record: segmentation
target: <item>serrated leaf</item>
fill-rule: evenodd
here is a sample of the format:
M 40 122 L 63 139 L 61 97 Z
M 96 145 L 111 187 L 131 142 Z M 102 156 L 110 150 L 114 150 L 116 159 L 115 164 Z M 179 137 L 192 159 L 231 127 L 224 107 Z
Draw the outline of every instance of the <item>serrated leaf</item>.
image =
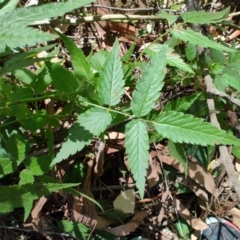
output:
M 110 53 L 108 51 L 104 50 L 100 50 L 96 53 L 92 54 L 89 56 L 88 55 L 89 63 L 90 61 L 92 67 L 97 71 L 100 72 L 105 64 L 106 59 L 108 58 Z
M 92 0 L 83 0 L 79 1 L 75 0 L 75 1 L 62 2 L 58 3 L 43 4 L 43 5 L 24 8 L 20 8 L 9 11 L 4 14 L 0 14 L 0 21 L 1 25 L 0 32 L 1 39 L 0 52 L 5 51 L 6 47 L 14 48 L 20 46 L 30 45 L 34 45 L 37 43 L 41 43 L 48 40 L 54 39 L 55 37 L 53 34 L 45 33 L 33 28 L 27 28 L 27 26 L 34 23 L 34 21 L 42 20 L 47 19 L 52 17 L 61 16 L 66 13 L 80 7 L 90 3 Z
M 177 22 L 175 21 L 179 18 L 177 16 L 169 13 L 163 10 L 162 10 L 160 14 L 156 15 L 162 18 L 167 20 L 169 25 L 171 25 L 175 22 Z
M 190 73 L 194 73 L 190 66 L 183 61 L 178 54 L 169 52 L 168 54 L 167 52 L 167 63 L 171 66 L 176 67 L 180 69 Z
M 14 28 L 10 28 L 9 30 L 5 29 L 7 27 L 5 26 L 2 27 L 7 31 L 4 32 L 0 30 L 0 36 L 2 36 L 3 41 L 1 45 L 0 46 L 0 52 L 3 52 L 7 46 L 12 49 L 17 47 L 20 46 L 24 46 L 28 45 L 29 46 L 33 46 L 37 44 L 38 43 L 44 43 L 44 42 L 53 40 L 55 37 L 54 35 L 46 32 L 42 32 L 37 29 L 36 29 L 29 27 L 21 28 L 21 35 L 17 33 L 20 29 L 18 31 Z M 12 32 L 12 29 L 16 30 L 16 32 Z M 0 18 L 1 20 L 1 15 Z
M 228 85 L 237 90 L 238 92 L 240 89 L 240 82 L 239 80 L 240 76 L 236 71 L 236 75 L 235 73 L 234 75 L 227 72 L 225 73 L 223 73 L 221 77 L 220 76 L 221 82 L 226 84 L 226 86 Z
M 131 108 L 135 116 L 143 116 L 150 112 L 159 96 L 159 93 L 162 88 L 164 84 L 163 80 L 165 75 L 164 71 L 166 64 L 166 58 L 167 46 L 163 44 L 160 50 L 155 53 L 151 60 L 151 64 L 145 64 L 142 70 L 142 77 L 137 81 L 136 88 L 133 93 L 133 98 L 131 102 Z
M 171 66 L 173 66 L 183 70 L 187 72 L 194 73 L 190 66 L 183 61 L 183 59 L 181 59 L 180 55 L 176 53 L 174 53 L 174 49 L 168 47 L 167 55 L 167 63 Z M 148 51 L 150 50 L 154 52 L 157 52 L 161 50 L 162 47 L 163 46 L 157 43 L 154 43 L 150 45 L 145 51 L 147 53 L 151 56 L 152 56 L 152 52 L 150 52 Z
M 122 62 L 128 62 L 130 59 L 134 51 L 136 44 L 137 43 L 133 43 L 127 51 L 123 56 L 122 59 L 121 57 Z
M 17 132 L 12 132 L 8 139 L 7 144 L 8 148 L 8 152 L 17 160 L 20 162 L 24 160 L 25 157 L 26 145 L 23 139 L 19 136 Z
M 227 18 L 229 14 L 230 10 L 230 6 L 222 11 L 217 12 L 213 12 L 195 11 L 187 11 L 181 14 L 181 16 L 185 22 L 192 23 L 201 24 L 205 24 L 221 22 Z
M 179 98 L 178 98 L 167 103 L 165 107 L 164 106 L 164 111 L 176 111 L 181 112 L 185 111 L 189 108 L 190 108 L 193 103 L 198 99 L 201 94 L 202 93 L 197 93 L 185 97 Z
M 190 43 L 188 43 L 185 49 L 185 53 L 188 60 L 191 61 L 195 58 L 197 54 L 196 47 L 196 46 Z
M 168 140 L 168 148 L 171 156 L 173 157 L 183 166 L 185 174 L 185 178 L 187 176 L 188 164 L 188 160 L 186 156 L 186 154 L 182 146 L 182 144 L 178 143 L 174 143 L 170 140 Z
M 56 90 L 60 91 L 61 92 L 67 93 L 76 91 L 78 88 L 78 83 L 74 75 L 68 70 L 59 64 L 58 63 L 54 63 L 46 62 L 46 65 L 48 69 L 50 76 L 52 79 L 52 83 Z
M 52 159 L 50 155 L 40 155 L 42 156 L 32 158 L 27 160 L 25 163 L 26 168 L 35 176 L 39 176 L 42 175 L 50 169 L 49 166 L 51 162 Z
M 90 65 L 87 61 L 87 59 L 81 49 L 78 47 L 76 45 L 73 41 L 63 34 L 62 34 L 59 32 L 56 33 L 59 35 L 66 46 L 70 54 L 71 59 L 74 70 L 75 75 L 81 80 L 87 80 L 91 79 L 92 75 L 92 71 L 91 70 Z
M 102 103 L 106 105 L 113 106 L 119 103 L 122 96 L 124 92 L 124 84 L 122 66 L 122 62 L 120 61 L 119 50 L 119 44 L 117 39 L 116 39 L 111 52 L 108 57 L 102 70 L 100 73 L 100 77 L 97 90 L 99 95 L 99 97 Z
M 27 52 L 20 53 L 13 56 L 7 61 L 5 63 L 3 67 L 3 68 L 0 69 L 0 75 L 3 75 L 14 70 L 14 69 L 18 69 L 24 67 L 29 66 L 34 64 L 34 62 L 37 62 L 46 60 L 46 58 L 34 58 L 32 57 L 36 56 L 38 52 L 45 51 L 52 49 L 56 44 L 52 44 L 41 48 L 32 49 Z
M 23 185 L 29 183 L 33 183 L 34 181 L 34 177 L 32 173 L 32 172 L 27 169 L 25 169 L 21 171 L 19 176 L 20 178 L 19 185 Z
M 70 156 L 83 149 L 85 145 L 90 144 L 93 138 L 93 136 L 90 132 L 86 130 L 81 126 L 80 127 L 79 123 L 74 123 L 73 127 L 70 129 L 67 141 L 63 143 L 63 144 L 60 150 L 57 154 L 53 161 L 50 165 L 50 167 L 55 165 L 66 159 Z
M 148 164 L 149 153 L 148 151 L 149 147 L 149 143 L 148 132 L 145 125 L 142 121 L 138 120 L 134 120 L 132 121 L 126 125 L 125 134 L 125 138 L 126 152 L 128 157 L 128 161 L 130 166 L 131 171 L 136 182 L 136 185 L 139 190 L 140 197 L 143 198 L 144 194 L 146 177 Z
M 180 112 L 171 111 L 169 112 L 164 112 L 157 117 L 154 121 L 157 132 L 166 138 L 170 139 L 174 142 L 181 143 L 185 142 L 186 143 L 196 144 L 205 146 L 208 145 L 220 144 L 231 145 L 235 145 L 240 146 L 240 141 L 230 133 L 220 130 L 209 123 L 205 123 L 202 119 L 193 117 L 192 115 L 184 114 Z
M 17 168 L 17 161 L 14 159 L 7 158 L 1 157 L 0 157 L 0 178 L 4 177 L 6 175 L 14 172 Z
M 224 46 L 211 40 L 203 35 L 190 29 L 187 30 L 183 29 L 179 30 L 175 29 L 171 32 L 174 37 L 179 39 L 185 42 L 188 42 L 193 44 L 198 45 L 205 48 L 211 48 L 216 49 L 222 51 L 231 52 L 235 52 L 236 50 Z
M 88 110 L 84 113 L 80 115 L 79 116 L 77 122 L 87 130 L 93 134 L 94 135 L 99 136 L 100 134 L 101 133 L 106 130 L 107 126 L 111 123 L 112 119 L 111 114 L 105 109 L 95 107 Z
M 0 9 L 0 14 L 3 14 L 11 10 L 15 9 L 17 5 L 19 2 L 18 0 L 3 0 L 5 1 L 0 1 L 0 7 L 1 11 Z
M 211 49 L 211 57 L 213 58 L 213 62 L 216 63 L 221 63 L 219 64 L 225 65 L 226 61 L 226 58 L 223 52 L 219 51 L 220 50 Z
M 9 186 L 0 186 L 0 193 L 1 191 L 0 200 L 0 213 L 8 213 L 14 210 L 14 208 L 23 207 L 24 207 L 25 211 L 24 212 L 24 221 L 26 220 L 31 210 L 33 201 L 43 196 L 62 189 L 74 187 L 75 186 L 79 184 L 72 184 L 48 183 L 44 184 L 36 183 L 34 184 L 17 185 Z

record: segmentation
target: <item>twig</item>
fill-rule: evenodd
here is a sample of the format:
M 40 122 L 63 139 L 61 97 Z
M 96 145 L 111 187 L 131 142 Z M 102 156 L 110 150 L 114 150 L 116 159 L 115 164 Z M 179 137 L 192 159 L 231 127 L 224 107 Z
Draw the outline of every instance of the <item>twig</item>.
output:
M 114 10 L 126 12 L 129 12 L 136 11 L 134 12 L 138 11 L 136 12 L 145 11 L 153 11 L 158 9 L 156 8 L 123 8 L 113 7 L 102 5 L 95 4 L 91 5 L 86 5 L 83 7 L 88 8 L 103 8 L 111 10 Z M 177 11 L 173 10 L 166 9 L 166 11 L 176 12 Z
M 46 148 L 42 149 L 35 151 L 31 153 L 26 156 L 25 160 L 30 158 L 44 154 L 49 152 L 49 148 Z M 56 149 L 61 147 L 63 143 L 61 143 L 54 145 L 53 148 Z
M 106 21 L 130 21 L 137 20 L 141 21 L 152 20 L 152 21 L 159 20 L 166 20 L 166 19 L 158 15 L 133 15 L 113 14 L 104 14 L 106 15 L 98 16 L 100 15 L 82 17 L 78 18 L 62 19 L 61 20 L 59 19 L 49 20 L 49 19 L 32 22 L 34 23 L 30 25 L 40 25 L 49 24 L 53 25 L 64 24 L 73 24 L 73 25 L 82 23 L 87 22 Z
M 65 233 L 60 233 L 48 231 L 37 231 L 33 229 L 19 228 L 17 227 L 3 226 L 0 225 L 0 228 L 12 230 L 18 231 L 29 232 L 33 232 L 42 233 L 50 235 L 59 235 L 63 237 L 73 237 L 69 234 Z
M 209 89 L 209 92 L 213 94 L 227 99 L 238 106 L 240 106 L 240 100 L 237 99 L 225 93 L 220 91 L 217 89 L 216 88 L 213 83 L 212 80 L 211 82 L 207 83 L 212 85 L 211 86 Z

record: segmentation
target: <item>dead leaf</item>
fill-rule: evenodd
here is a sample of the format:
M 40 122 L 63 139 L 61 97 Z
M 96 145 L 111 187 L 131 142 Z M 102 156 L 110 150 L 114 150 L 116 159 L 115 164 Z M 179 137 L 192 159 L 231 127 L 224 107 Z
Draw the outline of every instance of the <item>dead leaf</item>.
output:
M 119 226 L 114 228 L 108 229 L 110 228 L 105 229 L 105 231 L 106 231 L 113 234 L 117 236 L 126 236 L 130 234 L 132 232 L 136 230 L 136 229 L 142 222 L 145 217 L 148 216 L 148 212 L 144 211 L 138 211 L 140 212 L 136 212 L 133 218 L 125 224 Z
M 236 208 L 232 208 L 229 212 L 233 217 L 233 224 L 235 224 L 240 230 L 240 210 Z
M 111 224 L 113 223 L 110 221 L 110 220 L 100 216 L 96 216 L 97 223 L 96 228 L 96 229 L 100 229 L 101 230 L 107 227 Z
M 204 188 L 197 184 L 192 179 L 188 177 L 186 180 L 186 178 L 182 176 L 178 176 L 176 180 L 177 182 L 182 184 L 189 188 L 191 191 L 195 193 L 195 195 L 202 199 L 203 201 L 207 203 L 208 201 L 208 195 L 205 190 Z
M 41 230 L 43 230 L 43 227 L 41 219 L 41 211 L 43 207 L 47 200 L 48 199 L 44 196 L 40 198 L 36 203 L 32 211 L 31 210 L 32 223 L 36 229 Z
M 204 222 L 200 219 L 193 216 L 189 211 L 178 199 L 174 199 L 174 201 L 173 202 L 177 211 L 181 216 L 190 226 L 196 230 L 201 231 L 208 228 L 209 226 Z
M 106 135 L 104 135 L 104 139 L 107 139 L 105 140 L 109 139 L 113 140 L 120 139 L 124 139 L 125 138 L 125 134 L 124 133 L 112 131 L 113 132 L 108 132 L 108 134 Z
M 125 213 L 132 213 L 134 211 L 135 207 L 135 193 L 134 189 L 127 189 L 129 190 L 122 191 L 113 202 L 113 205 L 115 210 L 119 210 Z
M 161 209 L 159 213 L 157 219 L 159 224 L 160 223 L 161 223 L 164 217 L 165 213 L 165 211 L 164 207 L 161 207 Z M 169 195 L 169 192 L 163 192 L 162 195 L 161 201 L 162 203 L 166 202 L 167 199 Z
M 159 181 L 160 173 L 161 175 L 161 170 L 159 164 L 159 162 L 155 159 L 157 158 L 152 158 L 149 154 L 149 165 L 148 169 L 147 178 L 148 186 L 151 188 L 156 185 Z
M 217 189 L 213 178 L 211 174 L 201 166 L 199 164 L 190 162 L 188 164 L 188 171 L 187 173 L 190 178 L 201 186 L 203 187 L 210 193 L 217 198 L 219 194 L 218 187 Z M 167 164 L 172 166 L 178 170 L 182 173 L 184 173 L 184 169 L 183 166 L 172 157 L 171 156 L 167 156 L 160 154 L 161 160 L 162 161 Z

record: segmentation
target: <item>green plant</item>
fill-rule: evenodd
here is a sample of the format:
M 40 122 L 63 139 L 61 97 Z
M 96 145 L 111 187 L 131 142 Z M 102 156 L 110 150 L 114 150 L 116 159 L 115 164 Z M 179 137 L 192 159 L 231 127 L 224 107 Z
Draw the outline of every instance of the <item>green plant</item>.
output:
M 165 44 L 154 43 L 144 51 L 149 62 L 136 61 L 131 63 L 130 57 L 134 49 L 134 45 L 122 58 L 119 53 L 119 44 L 117 38 L 110 53 L 103 51 L 85 57 L 82 51 L 65 35 L 58 33 L 68 50 L 71 57 L 73 71 L 68 70 L 60 63 L 51 63 L 51 52 L 41 68 L 35 72 L 23 68 L 43 59 L 33 59 L 37 52 L 54 48 L 54 44 L 44 47 L 17 54 L 8 60 L 0 70 L 1 77 L 0 88 L 0 113 L 2 124 L 0 128 L 2 148 L 0 162 L 0 173 L 2 178 L 15 173 L 19 181 L 16 186 L 1 186 L 0 190 L 6 194 L 0 199 L 1 213 L 10 212 L 16 207 L 25 207 L 25 221 L 30 211 L 33 200 L 37 199 L 40 195 L 47 194 L 58 189 L 66 189 L 70 192 L 74 192 L 70 188 L 76 184 L 60 184 L 55 182 L 53 177 L 45 179 L 44 175 L 50 172 L 55 165 L 60 163 L 74 154 L 82 150 L 96 138 L 103 138 L 104 133 L 114 125 L 125 123 L 125 140 L 126 152 L 132 173 L 141 197 L 143 198 L 148 164 L 149 142 L 165 138 L 169 139 L 169 148 L 172 153 L 183 165 L 186 172 L 187 168 L 187 161 L 182 143 L 206 146 L 213 146 L 219 144 L 239 146 L 240 141 L 230 133 L 216 128 L 204 120 L 206 112 L 201 114 L 192 111 L 193 106 L 200 104 L 206 105 L 206 96 L 202 94 L 196 94 L 176 100 L 171 101 L 159 112 L 155 110 L 155 105 L 165 84 L 175 80 L 171 71 L 179 76 L 184 75 L 183 83 L 195 78 L 195 73 L 200 71 L 200 64 L 196 52 L 196 45 L 213 49 L 214 56 L 223 64 L 224 55 L 219 51 L 224 51 L 228 54 L 230 63 L 239 64 L 238 55 L 234 49 L 215 42 L 199 33 L 184 28 L 187 23 L 216 23 L 224 21 L 229 11 L 228 9 L 219 13 L 209 14 L 201 12 L 185 13 L 181 15 L 185 23 L 177 24 L 168 31 L 173 35 Z M 36 30 L 28 27 L 34 21 L 62 14 L 73 9 L 81 6 L 89 1 L 79 3 L 75 2 L 71 3 L 62 3 L 28 9 L 13 10 L 0 15 L 0 22 L 7 21 L 0 30 L 0 34 L 3 38 L 0 49 L 5 57 L 16 47 L 41 43 L 56 37 L 46 33 L 40 33 Z M 43 142 L 48 148 L 48 153 L 41 156 L 32 157 L 27 155 L 31 149 Z M 61 135 L 62 145 L 55 157 L 54 133 Z M 176 52 L 180 42 L 185 43 L 186 59 Z M 67 120 L 73 122 L 68 133 L 64 132 L 60 125 Z M 178 19 L 167 13 L 162 14 L 172 25 Z M 17 203 L 16 198 L 12 198 L 12 202 L 7 200 L 13 196 L 13 192 L 19 195 L 23 200 L 30 199 L 26 202 L 22 201 Z M 52 111 L 53 103 L 62 104 L 62 110 L 56 113 Z M 138 66 L 141 70 L 140 77 L 131 73 Z M 130 87 L 134 89 L 131 95 L 127 92 L 126 87 Z M 44 108 L 39 105 L 45 100 L 49 101 Z M 13 74 L 11 80 L 4 75 L 9 72 Z M 14 37 L 9 41 L 10 28 Z M 23 36 L 33 34 L 32 40 Z M 128 98 L 123 104 L 122 99 L 125 94 Z M 214 67 L 210 56 L 208 64 Z M 18 31 L 22 37 L 19 44 Z M 11 23 L 19 22 L 12 28 Z M 28 11 L 28 17 L 23 19 Z M 171 72 L 166 73 L 166 67 Z M 236 71 L 230 76 L 237 75 Z

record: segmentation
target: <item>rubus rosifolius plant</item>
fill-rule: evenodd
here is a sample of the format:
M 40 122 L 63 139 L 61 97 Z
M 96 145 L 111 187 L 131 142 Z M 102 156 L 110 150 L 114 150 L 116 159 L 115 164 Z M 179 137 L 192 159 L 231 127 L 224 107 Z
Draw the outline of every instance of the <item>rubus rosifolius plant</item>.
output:
M 217 52 L 224 51 L 231 56 L 235 55 L 235 50 L 218 43 L 191 30 L 182 28 L 185 23 L 215 23 L 223 21 L 227 15 L 227 10 L 216 14 L 194 13 L 183 13 L 182 17 L 185 22 L 171 28 L 172 37 L 164 44 L 153 43 L 144 51 L 150 60 L 146 62 L 129 60 L 135 47 L 130 48 L 124 56 L 120 57 L 118 40 L 116 39 L 111 52 L 102 51 L 85 57 L 82 51 L 65 35 L 58 33 L 69 52 L 71 59 L 73 71 L 66 68 L 60 63 L 50 62 L 51 56 L 55 55 L 56 51 L 50 52 L 42 67 L 35 72 L 23 68 L 38 60 L 31 58 L 39 51 L 51 49 L 55 46 L 48 46 L 41 49 L 33 49 L 28 52 L 18 54 L 9 59 L 0 71 L 1 77 L 0 87 L 1 144 L 0 175 L 4 179 L 10 175 L 15 179 L 20 179 L 17 185 L 0 187 L 0 213 L 10 212 L 17 207 L 25 207 L 24 220 L 29 214 L 34 200 L 53 191 L 66 188 L 66 191 L 77 194 L 71 187 L 78 184 L 57 183 L 53 178 L 46 176 L 53 167 L 81 150 L 96 138 L 102 138 L 104 133 L 112 126 L 121 123 L 125 123 L 125 142 L 126 152 L 130 167 L 141 197 L 144 197 L 145 179 L 147 172 L 149 152 L 149 145 L 154 135 L 157 140 L 164 138 L 169 139 L 169 149 L 180 157 L 178 158 L 187 170 L 187 161 L 184 157 L 183 143 L 203 146 L 221 144 L 240 146 L 240 141 L 230 133 L 216 128 L 204 121 L 204 116 L 195 117 L 198 113 L 190 110 L 196 100 L 206 101 L 206 97 L 199 93 L 184 97 L 176 101 L 171 101 L 160 111 L 156 111 L 155 105 L 160 96 L 166 82 L 171 74 L 168 69 L 184 74 L 191 80 L 195 77 L 194 73 L 199 70 L 196 51 L 196 45 L 213 49 Z M 36 145 L 42 145 L 48 148 L 47 154 L 41 153 L 35 156 L 27 155 L 31 149 L 35 149 Z M 175 50 L 180 42 L 186 42 L 186 63 Z M 55 134 L 63 135 L 62 139 L 66 139 L 55 156 Z M 58 131 L 63 121 L 73 121 L 67 133 Z M 54 102 L 62 102 L 62 111 L 54 112 Z M 15 41 L 12 45 L 6 42 L 1 51 L 5 51 L 5 45 L 11 48 L 17 47 L 19 43 Z M 178 19 L 170 15 L 165 14 L 167 20 L 172 24 Z M 140 68 L 140 76 L 132 75 L 134 68 Z M 23 42 L 23 44 L 34 44 L 36 42 Z M 11 78 L 3 74 L 11 72 Z M 122 104 L 122 98 L 130 98 Z M 41 107 L 43 100 L 47 108 Z M 127 93 L 129 86 L 133 91 Z M 28 20 L 25 25 L 31 24 Z

